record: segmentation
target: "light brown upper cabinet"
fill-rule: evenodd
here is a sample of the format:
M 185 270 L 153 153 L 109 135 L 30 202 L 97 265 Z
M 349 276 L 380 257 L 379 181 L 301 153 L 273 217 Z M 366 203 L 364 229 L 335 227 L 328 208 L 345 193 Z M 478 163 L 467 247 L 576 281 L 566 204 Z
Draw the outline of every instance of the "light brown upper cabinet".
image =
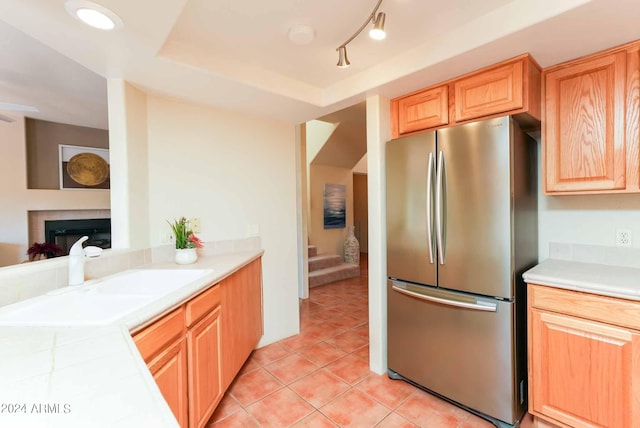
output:
M 453 125 L 483 118 L 489 118 L 507 114 L 515 115 L 523 126 L 535 128 L 539 127 L 541 115 L 540 93 L 541 89 L 541 69 L 529 54 L 524 54 L 517 57 L 413 93 L 392 100 L 391 105 L 393 138 Z
M 398 100 L 398 105 L 399 115 L 403 119 L 399 121 L 399 133 L 403 134 L 448 124 L 449 120 L 448 115 L 448 86 L 444 85 L 419 92 L 411 96 L 405 97 Z
M 543 159 L 546 194 L 571 194 L 639 192 L 638 179 L 639 102 L 640 63 L 639 52 L 640 42 L 635 42 L 545 69 L 543 73 L 544 97 L 543 142 Z
M 488 115 L 523 108 L 523 61 L 516 61 L 460 79 L 454 82 L 456 120 L 459 121 L 478 118 Z

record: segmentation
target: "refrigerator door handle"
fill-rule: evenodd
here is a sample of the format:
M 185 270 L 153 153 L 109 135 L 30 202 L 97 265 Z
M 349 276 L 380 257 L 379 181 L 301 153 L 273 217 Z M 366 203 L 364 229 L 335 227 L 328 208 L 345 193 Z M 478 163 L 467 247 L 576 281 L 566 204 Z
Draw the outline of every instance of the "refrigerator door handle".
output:
M 439 151 L 438 162 L 436 184 L 436 214 L 435 218 L 436 228 L 436 238 L 439 261 L 441 265 L 445 265 L 445 254 L 443 234 L 443 214 L 444 197 L 443 193 L 444 189 L 443 185 L 444 163 L 444 155 L 443 151 Z
M 433 225 L 432 211 L 433 197 L 433 175 L 434 157 L 433 153 L 429 153 L 428 163 L 427 178 L 426 210 L 427 235 L 427 239 L 429 248 L 429 260 L 430 264 L 434 264 L 434 254 Z
M 408 290 L 393 283 L 392 288 L 393 290 L 406 295 L 423 300 L 442 304 L 450 306 L 458 307 L 475 310 L 489 312 L 497 312 L 497 304 L 493 303 L 484 302 L 476 300 L 475 303 L 448 299 L 431 295 L 427 292 L 420 292 Z

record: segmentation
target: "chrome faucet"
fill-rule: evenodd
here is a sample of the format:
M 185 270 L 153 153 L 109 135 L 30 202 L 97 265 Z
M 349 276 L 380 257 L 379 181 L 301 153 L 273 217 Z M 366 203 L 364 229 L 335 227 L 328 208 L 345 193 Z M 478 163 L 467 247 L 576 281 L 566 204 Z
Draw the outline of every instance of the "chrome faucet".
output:
M 85 252 L 81 244 L 87 240 L 88 240 L 88 236 L 83 236 L 73 244 L 69 252 L 69 286 L 80 285 L 84 283 Z

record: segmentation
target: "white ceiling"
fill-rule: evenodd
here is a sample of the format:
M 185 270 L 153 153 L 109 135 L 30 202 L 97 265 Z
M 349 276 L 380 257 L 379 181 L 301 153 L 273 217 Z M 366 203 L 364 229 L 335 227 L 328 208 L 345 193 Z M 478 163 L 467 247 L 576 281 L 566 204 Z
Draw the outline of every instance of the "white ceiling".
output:
M 89 28 L 69 16 L 64 9 L 64 0 L 0 0 L 0 19 L 72 60 L 45 54 L 31 46 L 34 42 L 23 35 L 13 35 L 10 43 L 6 43 L 3 31 L 9 31 L 0 24 L 0 102 L 21 102 L 17 84 L 30 89 L 30 95 L 64 93 L 58 97 L 60 110 L 71 110 L 70 105 L 81 105 L 78 95 L 89 100 L 104 97 L 104 83 L 86 86 L 84 78 L 73 78 L 73 86 L 46 87 L 58 75 L 71 76 L 70 66 L 75 62 L 104 77 L 124 79 L 146 91 L 293 123 L 298 123 L 325 115 L 361 101 L 371 93 L 393 97 L 525 52 L 530 52 L 543 67 L 625 42 L 640 38 L 640 0 L 383 0 L 380 10 L 386 12 L 387 39 L 379 42 L 369 39 L 365 31 L 347 46 L 351 68 L 338 70 L 336 49 L 365 21 L 376 0 L 268 0 L 96 0 L 118 14 L 124 21 L 124 28 L 110 33 Z M 294 45 L 287 40 L 288 29 L 295 24 L 307 24 L 315 29 L 315 40 L 307 46 Z M 39 58 L 47 58 L 47 65 L 38 66 Z M 69 89 L 77 91 L 73 98 L 66 93 Z M 86 81 L 98 80 L 89 73 Z

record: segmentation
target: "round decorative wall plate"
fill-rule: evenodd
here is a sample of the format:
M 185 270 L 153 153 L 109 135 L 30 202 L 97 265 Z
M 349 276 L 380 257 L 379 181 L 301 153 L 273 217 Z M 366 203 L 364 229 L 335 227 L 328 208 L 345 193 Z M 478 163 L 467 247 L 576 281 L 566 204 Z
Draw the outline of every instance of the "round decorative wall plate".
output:
M 93 153 L 80 153 L 73 156 L 68 162 L 66 168 L 69 175 L 75 182 L 87 186 L 95 186 L 104 182 L 109 177 L 109 165 L 103 158 Z

